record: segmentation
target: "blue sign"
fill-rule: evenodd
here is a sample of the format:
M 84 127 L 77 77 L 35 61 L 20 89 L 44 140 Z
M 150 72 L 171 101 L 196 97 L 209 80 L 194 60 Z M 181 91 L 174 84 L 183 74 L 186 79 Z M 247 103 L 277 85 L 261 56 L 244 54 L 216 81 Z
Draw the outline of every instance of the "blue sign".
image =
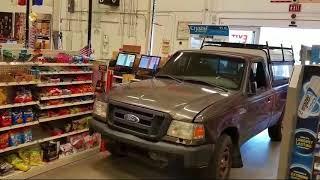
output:
M 212 25 L 189 25 L 190 33 L 192 35 L 212 36 L 229 36 L 229 28 L 228 26 Z

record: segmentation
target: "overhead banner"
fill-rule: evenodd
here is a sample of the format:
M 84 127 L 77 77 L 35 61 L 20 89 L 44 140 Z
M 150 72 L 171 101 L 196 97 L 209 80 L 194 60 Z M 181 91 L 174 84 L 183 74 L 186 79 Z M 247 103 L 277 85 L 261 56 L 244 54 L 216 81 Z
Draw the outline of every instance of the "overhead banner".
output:
M 319 136 L 320 138 L 319 129 L 320 101 L 320 66 L 305 66 L 304 70 L 303 79 L 303 85 L 300 91 L 300 97 L 299 104 L 297 112 L 297 121 L 295 133 L 294 137 L 294 141 L 291 162 L 289 169 L 289 179 L 320 179 L 320 147 Z

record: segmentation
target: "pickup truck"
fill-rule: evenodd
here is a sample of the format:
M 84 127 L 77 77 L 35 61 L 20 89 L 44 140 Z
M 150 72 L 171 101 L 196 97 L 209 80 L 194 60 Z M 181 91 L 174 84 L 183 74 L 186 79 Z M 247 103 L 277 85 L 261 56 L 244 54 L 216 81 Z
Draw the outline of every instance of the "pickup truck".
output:
M 272 141 L 281 141 L 282 120 L 284 113 L 289 79 L 293 70 L 294 58 L 292 48 L 272 47 L 265 45 L 250 45 L 230 43 L 219 43 L 205 42 L 200 50 L 184 50 L 176 52 L 156 75 L 150 79 L 122 85 L 113 89 L 109 95 L 97 99 L 94 110 L 94 119 L 90 123 L 91 131 L 98 131 L 108 142 L 107 146 L 112 155 L 123 156 L 134 153 L 168 166 L 174 166 L 178 164 L 185 168 L 199 169 L 203 177 L 217 179 L 227 179 L 231 168 L 239 168 L 243 166 L 240 150 L 241 145 L 254 136 L 267 129 Z

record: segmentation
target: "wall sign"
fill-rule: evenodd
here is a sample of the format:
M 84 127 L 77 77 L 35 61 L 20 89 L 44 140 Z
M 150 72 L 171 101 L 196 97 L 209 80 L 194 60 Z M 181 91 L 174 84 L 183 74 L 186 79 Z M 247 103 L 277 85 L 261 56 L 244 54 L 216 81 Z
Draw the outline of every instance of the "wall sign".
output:
M 292 154 L 291 163 L 289 167 L 289 179 L 316 179 L 320 178 L 320 143 L 319 139 L 320 135 L 319 128 L 320 102 L 320 67 L 316 66 L 305 66 L 304 70 L 303 83 L 302 87 L 300 91 L 300 96 L 299 104 L 297 112 L 297 121 L 295 133 L 294 137 L 294 141 Z
M 292 3 L 294 4 L 290 4 L 289 7 L 289 12 L 301 12 L 302 5 L 297 3 Z

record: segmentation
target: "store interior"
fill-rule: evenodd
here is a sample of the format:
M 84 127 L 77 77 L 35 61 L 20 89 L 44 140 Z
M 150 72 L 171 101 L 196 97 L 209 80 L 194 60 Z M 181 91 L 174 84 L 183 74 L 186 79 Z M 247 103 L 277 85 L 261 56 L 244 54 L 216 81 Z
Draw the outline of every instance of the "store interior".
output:
M 316 82 L 320 81 L 320 45 L 319 0 L 196 0 L 2 0 L 0 11 L 0 179 L 154 179 L 183 178 L 200 179 L 200 175 L 212 179 L 278 179 L 297 178 L 320 179 L 320 120 L 320 88 Z M 213 68 L 219 76 L 211 77 Z M 218 118 L 225 122 L 213 123 Z M 141 153 L 149 158 L 142 158 Z

